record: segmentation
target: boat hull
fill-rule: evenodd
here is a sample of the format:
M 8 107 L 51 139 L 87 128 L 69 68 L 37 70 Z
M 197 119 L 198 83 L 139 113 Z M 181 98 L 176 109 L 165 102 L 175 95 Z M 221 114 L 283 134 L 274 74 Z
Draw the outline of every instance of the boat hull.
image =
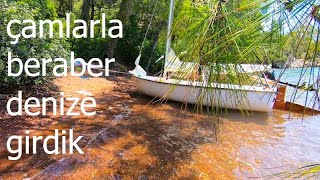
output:
M 163 98 L 174 101 L 181 102 L 189 104 L 199 104 L 205 106 L 212 106 L 221 108 L 245 110 L 254 111 L 267 112 L 271 111 L 274 104 L 275 99 L 276 95 L 276 90 L 264 91 L 265 90 L 257 91 L 252 89 L 234 88 L 218 87 L 214 87 L 209 89 L 202 85 L 198 85 L 181 83 L 172 83 L 161 80 L 154 80 L 146 79 L 138 77 L 133 77 L 135 78 L 136 86 L 138 91 L 144 94 L 152 97 Z

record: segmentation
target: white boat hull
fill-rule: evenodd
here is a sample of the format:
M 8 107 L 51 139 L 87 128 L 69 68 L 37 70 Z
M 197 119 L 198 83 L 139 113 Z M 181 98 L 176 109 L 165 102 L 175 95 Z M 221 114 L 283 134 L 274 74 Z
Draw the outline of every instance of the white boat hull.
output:
M 137 90 L 144 94 L 152 97 L 163 98 L 174 101 L 181 102 L 189 104 L 199 104 L 201 101 L 201 105 L 206 106 L 210 106 L 229 109 L 235 109 L 266 112 L 271 111 L 274 104 L 275 99 L 277 90 L 276 88 L 269 89 L 265 89 L 261 87 L 247 86 L 242 86 L 222 84 L 213 84 L 211 89 L 205 87 L 202 82 L 179 81 L 177 80 L 165 80 L 161 78 L 149 76 L 141 78 L 142 77 L 134 77 L 136 82 Z

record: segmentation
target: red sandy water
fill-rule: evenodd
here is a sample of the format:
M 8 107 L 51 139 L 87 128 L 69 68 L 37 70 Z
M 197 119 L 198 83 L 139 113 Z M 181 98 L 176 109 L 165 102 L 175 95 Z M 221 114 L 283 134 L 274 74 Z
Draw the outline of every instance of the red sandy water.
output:
M 50 116 L 33 118 L 24 116 L 19 118 L 10 117 L 3 112 L 0 116 L 0 179 L 19 179 L 32 177 L 45 179 L 51 177 L 66 179 L 89 179 L 96 178 L 117 179 L 121 178 L 126 179 L 170 179 L 188 178 L 193 179 L 223 179 L 263 177 L 309 164 L 320 163 L 320 116 L 303 116 L 292 114 L 289 119 L 289 114 L 281 111 L 275 111 L 271 113 L 258 113 L 250 117 L 243 117 L 240 112 L 232 111 L 220 118 L 194 113 L 191 106 L 184 110 L 179 103 L 155 104 L 148 104 L 152 99 L 136 93 L 133 81 L 123 78 L 104 79 L 100 78 L 92 78 L 85 80 L 74 77 L 56 79 L 52 85 L 58 87 L 50 90 L 47 94 L 56 95 L 60 91 L 64 91 L 66 96 L 85 97 L 84 92 L 92 94 L 97 101 L 97 115 L 93 117 L 54 117 Z M 31 135 L 44 135 L 53 134 L 54 129 L 69 129 L 74 128 L 76 136 L 81 135 L 85 138 L 80 143 L 85 154 L 63 155 L 47 155 L 43 153 L 24 157 L 18 161 L 7 161 L 6 140 L 11 135 L 23 135 L 25 130 L 31 130 Z

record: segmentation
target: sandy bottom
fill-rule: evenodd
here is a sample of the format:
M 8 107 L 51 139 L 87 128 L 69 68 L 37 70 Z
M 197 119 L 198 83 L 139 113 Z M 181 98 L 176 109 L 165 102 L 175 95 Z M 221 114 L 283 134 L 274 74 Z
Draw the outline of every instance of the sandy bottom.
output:
M 231 111 L 219 118 L 203 114 L 193 113 L 193 107 L 181 108 L 181 104 L 169 102 L 165 104 L 149 103 L 153 99 L 136 93 L 133 80 L 122 77 L 114 77 L 109 79 L 99 78 L 82 79 L 74 77 L 56 79 L 46 92 L 35 92 L 37 97 L 46 96 L 57 96 L 61 90 L 69 97 L 80 97 L 93 96 L 97 102 L 97 115 L 93 117 L 78 116 L 72 117 L 63 116 L 57 117 L 50 115 L 43 117 L 30 117 L 24 116 L 17 118 L 9 117 L 4 110 L 6 99 L 1 98 L 0 115 L 0 179 L 17 179 L 28 178 L 45 179 L 54 177 L 64 179 L 102 179 L 178 179 L 182 178 L 197 179 L 205 179 L 264 178 L 277 173 L 294 169 L 306 165 L 320 162 L 320 116 L 305 116 L 290 114 L 280 111 L 275 111 L 271 113 L 257 113 L 251 116 L 243 116 L 237 111 Z M 84 136 L 80 143 L 85 154 L 61 155 L 47 155 L 41 150 L 42 146 L 38 144 L 39 154 L 24 156 L 18 161 L 7 161 L 6 139 L 12 135 L 24 135 L 25 130 L 30 130 L 32 135 L 49 135 L 54 133 L 54 129 L 69 129 L 74 128 L 75 136 Z M 64 106 L 69 107 L 70 103 Z M 80 108 L 79 104 L 76 109 Z

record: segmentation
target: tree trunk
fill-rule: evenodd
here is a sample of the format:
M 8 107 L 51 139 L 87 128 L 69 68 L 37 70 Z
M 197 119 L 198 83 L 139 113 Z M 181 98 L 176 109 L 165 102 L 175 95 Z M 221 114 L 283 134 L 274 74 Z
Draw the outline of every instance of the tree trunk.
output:
M 152 59 L 152 55 L 154 52 L 158 44 L 159 38 L 159 34 L 156 35 L 158 36 L 155 36 L 153 44 L 151 53 L 150 54 L 146 68 L 146 71 L 149 72 L 149 70 L 151 63 Z
M 63 8 L 62 8 L 64 5 L 64 0 L 60 0 L 59 3 L 60 3 L 58 9 L 59 17 L 63 15 L 61 12 L 63 12 Z M 60 15 L 60 13 L 61 13 L 61 14 Z
M 89 21 L 90 3 L 91 5 L 91 0 L 84 0 L 83 2 L 81 14 L 81 19 L 82 19 L 87 22 Z
M 91 0 L 91 20 L 94 20 L 95 8 L 95 0 Z
M 120 3 L 120 8 L 117 14 L 117 19 L 119 19 L 123 24 L 123 28 L 125 29 L 129 22 L 129 17 L 131 16 L 132 12 L 132 0 L 122 0 L 121 5 Z M 113 58 L 114 56 L 114 52 L 118 42 L 118 39 L 111 39 L 109 43 L 108 42 L 107 52 L 106 54 L 108 58 Z
M 73 0 L 69 0 L 68 8 L 69 12 L 72 12 L 73 11 L 73 7 L 74 1 Z

